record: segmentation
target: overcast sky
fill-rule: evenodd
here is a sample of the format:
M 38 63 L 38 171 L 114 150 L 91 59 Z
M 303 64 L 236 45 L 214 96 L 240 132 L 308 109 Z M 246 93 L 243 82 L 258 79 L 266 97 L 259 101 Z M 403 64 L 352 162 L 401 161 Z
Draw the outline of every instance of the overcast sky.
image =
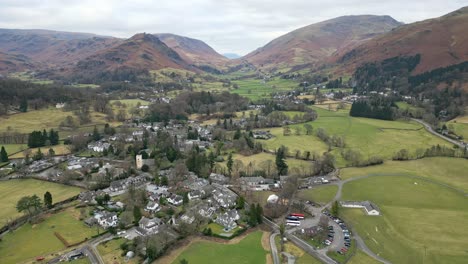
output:
M 233 52 L 243 55 L 267 43 L 271 40 L 294 29 L 328 19 L 344 15 L 357 15 L 364 14 L 389 15 L 401 22 L 408 23 L 440 16 L 460 8 L 468 4 L 468 0 L 182 0 L 68 0 L 0 0 L 0 28 L 47 29 L 66 31 L 86 32 L 127 38 L 139 32 L 156 33 L 173 33 L 203 40 L 221 53 Z

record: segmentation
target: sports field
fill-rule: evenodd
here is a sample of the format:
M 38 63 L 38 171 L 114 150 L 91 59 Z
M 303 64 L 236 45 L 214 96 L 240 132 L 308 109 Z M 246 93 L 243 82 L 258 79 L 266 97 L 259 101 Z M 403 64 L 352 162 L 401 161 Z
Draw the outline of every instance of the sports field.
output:
M 342 209 L 343 216 L 364 240 L 366 244 L 373 252 L 394 263 L 466 263 L 468 242 L 466 238 L 468 234 L 468 196 L 439 184 L 405 176 L 375 176 L 350 182 L 344 185 L 342 200 L 370 200 L 380 207 L 382 215 L 378 217 L 366 216 L 361 209 Z M 382 172 L 391 175 L 391 170 Z M 451 178 L 456 185 L 457 180 Z
M 336 185 L 325 185 L 323 186 L 317 186 L 311 189 L 300 190 L 298 193 L 298 197 L 301 199 L 307 200 L 322 204 L 325 204 L 331 201 L 335 196 L 337 192 L 338 188 Z
M 81 190 L 81 189 L 56 183 L 49 182 L 32 179 L 26 179 L 22 180 L 16 180 L 0 181 L 0 225 L 3 226 L 9 219 L 12 220 L 22 215 L 16 211 L 16 204 L 19 199 L 24 196 L 37 195 L 42 199 L 45 192 L 48 191 L 52 194 L 53 202 L 61 201 L 78 194 Z
M 261 243 L 262 237 L 262 231 L 256 231 L 246 236 L 238 244 L 222 244 L 214 242 L 202 241 L 195 242 L 179 255 L 173 264 L 179 264 L 182 259 L 186 259 L 191 264 L 215 264 L 219 263 L 228 264 L 251 264 L 253 263 L 258 264 L 265 263 L 267 251 L 264 250 Z
M 69 244 L 78 243 L 97 234 L 97 229 L 86 227 L 83 222 L 77 219 L 72 208 L 53 215 L 52 215 L 39 224 L 32 225 L 27 223 L 11 233 L 7 233 L 2 239 L 0 249 L 0 256 L 3 264 L 11 264 L 20 263 L 24 261 L 32 260 L 38 256 L 47 256 L 54 252 L 62 250 L 66 248 L 65 244 L 55 236 L 55 232 L 61 235 Z

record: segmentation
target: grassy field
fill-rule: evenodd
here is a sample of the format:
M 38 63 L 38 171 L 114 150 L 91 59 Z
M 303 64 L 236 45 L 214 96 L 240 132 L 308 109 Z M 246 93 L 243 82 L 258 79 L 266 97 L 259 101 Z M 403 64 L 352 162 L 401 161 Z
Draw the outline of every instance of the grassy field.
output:
M 458 135 L 463 137 L 466 142 L 468 139 L 468 115 L 463 115 L 465 116 L 460 116 L 450 121 L 446 124 L 449 128 L 453 127 L 454 132 Z
M 413 122 L 399 121 L 389 121 L 374 119 L 350 117 L 347 110 L 330 111 L 315 107 L 312 108 L 317 111 L 319 116 L 317 120 L 310 122 L 315 132 L 319 128 L 323 128 L 330 135 L 338 135 L 344 137 L 347 148 L 359 151 L 364 159 L 374 156 L 380 156 L 385 159 L 391 159 L 396 152 L 404 147 L 412 153 L 419 149 L 425 149 L 436 144 L 451 146 L 449 143 L 427 132 L 418 124 Z M 327 150 L 327 146 L 314 135 L 310 136 L 304 135 L 303 124 L 291 125 L 292 134 L 284 137 L 282 128 L 270 129 L 271 133 L 275 136 L 273 139 L 262 141 L 267 149 L 275 149 L 282 145 L 288 146 L 290 154 L 294 154 L 297 149 L 302 152 L 307 151 L 321 153 Z M 341 149 L 335 149 L 331 152 L 337 157 L 338 166 L 342 167 L 347 164 L 341 157 Z M 295 135 L 295 127 L 299 127 L 303 130 L 301 135 Z
M 279 92 L 284 91 L 290 91 L 298 87 L 298 83 L 290 80 L 275 78 L 267 82 L 259 79 L 247 79 L 235 81 L 232 82 L 239 86 L 239 89 L 234 89 L 229 92 L 235 93 L 250 99 L 252 100 L 256 100 L 264 98 L 271 98 L 271 93 Z
M 364 240 L 369 248 L 374 252 L 394 263 L 466 263 L 468 243 L 468 230 L 466 226 L 468 222 L 468 197 L 444 186 L 422 180 L 401 176 L 393 177 L 374 177 L 362 179 L 345 184 L 343 191 L 343 200 L 369 200 L 375 203 L 381 208 L 382 217 L 373 217 L 364 215 L 363 211 L 358 209 L 342 209 L 343 218 L 352 225 Z M 455 185 L 458 180 L 452 179 Z M 384 173 L 391 173 L 389 170 Z
M 0 147 L 3 146 L 4 146 L 6 151 L 8 155 L 11 155 L 17 152 L 19 152 L 28 148 L 29 147 L 25 144 L 3 144 L 5 145 L 0 145 Z
M 266 262 L 266 252 L 263 248 L 261 243 L 262 233 L 261 231 L 257 231 L 248 235 L 236 244 L 222 244 L 204 241 L 194 243 L 177 257 L 173 264 L 179 264 L 182 259 L 186 259 L 191 264 L 201 264 L 220 263 L 221 259 L 223 264 L 253 264 L 251 263 L 260 264 Z
M 0 245 L 0 254 L 3 264 L 12 264 L 30 260 L 38 256 L 45 256 L 60 250 L 65 249 L 65 245 L 54 235 L 54 232 L 60 233 L 69 243 L 77 243 L 98 233 L 96 228 L 88 228 L 82 222 L 75 218 L 73 209 L 68 210 L 52 215 L 39 224 L 32 225 L 28 223 L 13 232 L 5 234 Z
M 343 180 L 360 176 L 390 174 L 397 175 L 418 176 L 443 183 L 453 187 L 461 189 L 466 192 L 468 192 L 468 162 L 466 159 L 462 159 L 439 157 L 433 158 L 426 158 L 418 160 L 408 161 L 387 161 L 381 165 L 362 168 L 346 168 L 341 170 L 340 176 Z
M 233 160 L 238 160 L 242 161 L 244 168 L 251 164 L 253 168 L 259 169 L 263 169 L 264 165 L 267 161 L 271 161 L 272 166 L 274 167 L 275 155 L 262 152 L 263 153 L 256 154 L 249 156 L 245 156 L 238 154 L 233 154 Z M 310 161 L 299 160 L 293 158 L 289 158 L 285 160 L 288 165 L 290 170 L 296 169 L 300 172 L 304 171 L 309 172 L 311 168 L 312 164 Z M 222 163 L 221 162 L 222 166 L 226 166 L 226 161 Z M 224 158 L 227 160 L 227 157 Z
M 336 185 L 326 185 L 322 186 L 318 186 L 311 189 L 300 190 L 298 194 L 298 197 L 305 200 L 309 200 L 317 203 L 324 204 L 325 204 L 331 201 L 335 196 L 337 192 L 338 188 Z
M 133 258 L 128 261 L 125 260 L 125 257 L 121 256 L 122 252 L 120 245 L 126 241 L 125 239 L 121 238 L 119 239 L 115 239 L 99 244 L 97 248 L 104 262 L 107 263 L 123 264 L 124 263 L 134 264 L 139 263 L 139 259 L 136 257 Z
M 32 148 L 12 155 L 8 157 L 12 159 L 24 158 L 26 155 L 26 153 L 30 153 L 30 157 L 34 155 L 41 148 L 41 152 L 45 155 L 49 155 L 48 154 L 49 149 L 53 149 L 55 153 L 55 155 L 59 156 L 60 155 L 66 155 L 71 153 L 69 146 L 65 145 L 58 145 L 54 146 L 50 146 L 38 148 Z
M 382 263 L 378 261 L 369 256 L 362 251 L 361 250 L 357 250 L 356 254 L 346 263 L 351 264 L 379 264 Z
M 284 247 L 285 252 L 286 252 L 292 255 L 296 258 L 296 262 L 294 263 L 301 264 L 318 264 L 323 263 L 312 256 L 308 254 L 303 250 L 292 243 L 290 242 L 285 242 Z M 282 249 L 281 248 L 280 242 L 280 238 L 281 237 L 277 236 L 275 238 L 275 242 L 278 250 Z M 279 256 L 280 258 L 283 256 Z
M 21 214 L 16 211 L 16 203 L 22 196 L 37 194 L 42 199 L 45 192 L 49 191 L 52 195 L 54 203 L 60 201 L 64 200 L 79 193 L 82 189 L 49 182 L 31 179 L 26 179 L 24 180 L 16 180 L 0 181 L 0 202 L 0 225 L 2 226 L 7 223 L 8 219 L 13 219 L 21 215 Z

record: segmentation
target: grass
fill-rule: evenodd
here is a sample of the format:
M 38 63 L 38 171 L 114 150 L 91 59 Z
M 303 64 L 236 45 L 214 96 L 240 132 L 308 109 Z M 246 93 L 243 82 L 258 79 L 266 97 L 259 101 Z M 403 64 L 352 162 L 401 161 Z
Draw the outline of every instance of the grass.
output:
M 338 188 L 336 185 L 326 185 L 322 186 L 318 186 L 312 189 L 308 189 L 299 191 L 298 196 L 300 198 L 305 200 L 309 200 L 317 203 L 324 204 L 325 204 L 331 201 L 335 196 L 337 192 Z
M 296 258 L 296 262 L 294 263 L 301 264 L 318 264 L 323 263 L 312 256 L 308 254 L 303 250 L 292 243 L 290 242 L 284 242 L 284 251 L 292 255 Z M 280 236 L 277 236 L 275 237 L 275 241 L 278 251 L 281 251 Z M 278 257 L 282 258 L 284 256 L 282 255 Z
M 264 98 L 271 98 L 271 93 L 279 92 L 290 91 L 298 87 L 298 83 L 294 81 L 290 80 L 282 79 L 278 78 L 274 78 L 269 81 L 265 82 L 259 79 L 246 79 L 233 81 L 233 83 L 237 84 L 239 88 L 231 90 L 230 92 L 238 94 L 252 100 L 258 100 Z
M 118 238 L 120 239 L 115 239 L 102 243 L 97 246 L 97 248 L 101 257 L 105 263 L 117 263 L 115 264 L 125 263 L 134 264 L 139 263 L 139 259 L 136 257 L 133 258 L 128 261 L 126 261 L 124 256 L 121 255 L 123 251 L 121 250 L 120 245 L 127 241 L 126 240 L 122 238 Z
M 9 219 L 11 220 L 16 218 L 21 215 L 21 214 L 16 211 L 16 203 L 22 196 L 37 194 L 42 200 L 44 192 L 49 191 L 52 195 L 54 203 L 60 201 L 64 200 L 79 193 L 82 189 L 49 182 L 31 179 L 25 179 L 23 180 L 16 180 L 0 181 L 0 202 L 0 225 L 2 226 L 6 224 Z
M 356 243 L 353 239 L 351 242 L 351 246 L 349 247 L 347 252 L 343 254 L 340 254 L 335 251 L 328 251 L 327 254 L 330 258 L 334 259 L 337 263 L 347 263 L 347 262 L 353 255 L 356 250 Z
M 312 108 L 317 111 L 319 116 L 317 120 L 310 122 L 316 132 L 318 128 L 322 128 L 330 135 L 336 135 L 343 136 L 345 140 L 347 148 L 359 151 L 364 159 L 374 156 L 380 156 L 385 159 L 391 159 L 396 152 L 403 148 L 405 148 L 413 153 L 418 149 L 425 149 L 436 144 L 451 146 L 449 143 L 427 132 L 417 123 L 400 120 L 398 121 L 391 121 L 363 118 L 350 117 L 347 110 L 330 111 L 315 107 Z M 290 136 L 284 136 L 282 127 L 269 130 L 275 137 L 273 139 L 262 141 L 267 149 L 275 149 L 282 145 L 288 146 L 290 154 L 293 154 L 298 150 L 302 152 L 307 151 L 316 152 L 320 154 L 329 148 L 314 135 L 304 135 L 303 124 L 290 125 L 292 133 Z M 346 162 L 341 157 L 341 149 L 334 149 L 332 152 L 337 159 L 337 166 L 342 167 L 346 166 Z M 295 135 L 295 127 L 301 127 L 303 131 L 301 135 Z
M 261 169 L 266 166 L 267 162 L 271 161 L 272 167 L 275 167 L 275 155 L 262 152 L 262 153 L 255 154 L 250 156 L 245 156 L 238 154 L 233 154 L 233 160 L 239 160 L 243 162 L 244 168 L 252 164 L 252 168 Z M 290 170 L 295 169 L 301 171 L 306 170 L 307 172 L 311 170 L 312 163 L 309 161 L 300 160 L 292 158 L 288 158 L 286 161 L 288 165 Z M 222 163 L 221 162 L 222 166 L 226 166 L 226 161 Z M 227 157 L 224 158 L 227 160 Z
M 65 245 L 53 234 L 58 231 L 69 243 L 76 243 L 92 237 L 90 236 L 97 234 L 97 230 L 93 227 L 92 229 L 87 227 L 73 215 L 73 208 L 56 214 L 52 215 L 39 224 L 32 225 L 28 223 L 22 226 L 16 230 L 3 236 L 0 248 L 0 256 L 2 256 L 2 263 L 7 264 L 12 263 L 18 263 L 32 259 L 38 256 L 45 256 L 57 251 L 65 249 Z
M 464 141 L 467 141 L 468 139 L 468 115 L 463 115 L 465 116 L 460 116 L 446 123 L 450 130 L 452 127 L 455 133 L 456 134 L 463 137 Z
M 253 192 L 249 192 L 247 198 L 248 202 L 252 203 L 253 204 L 257 203 L 261 205 L 262 207 L 266 205 L 267 204 L 267 200 L 270 195 L 275 194 L 274 192 L 270 191 L 257 191 Z
M 341 179 L 347 179 L 362 176 L 370 175 L 391 174 L 413 176 L 418 176 L 443 183 L 453 187 L 461 189 L 466 192 L 468 192 L 468 163 L 466 159 L 462 159 L 441 157 L 436 157 L 432 158 L 426 158 L 418 160 L 408 161 L 387 161 L 381 165 L 362 168 L 346 168 L 341 170 L 340 175 Z
M 343 200 L 369 200 L 375 203 L 380 207 L 382 216 L 374 217 L 364 215 L 363 211 L 358 209 L 343 209 L 342 214 L 346 221 L 351 224 L 364 240 L 366 244 L 373 252 L 394 263 L 466 263 L 468 242 L 466 238 L 468 234 L 468 198 L 452 189 L 429 182 L 399 175 L 394 177 L 374 177 L 358 180 L 345 184 L 343 191 Z M 390 170 L 385 172 L 391 174 Z
M 3 146 L 4 146 L 6 151 L 8 155 L 11 155 L 17 152 L 23 151 L 24 150 L 28 148 L 29 147 L 25 144 L 7 144 L 1 145 L 0 143 L 0 147 Z
M 43 154 L 47 156 L 49 151 L 49 149 L 53 149 L 55 153 L 56 156 L 65 155 L 70 154 L 71 152 L 69 146 L 65 145 L 57 145 L 55 146 L 46 146 L 44 147 L 27 149 L 21 152 L 19 152 L 13 155 L 9 156 L 9 158 L 13 159 L 24 158 L 28 152 L 30 156 L 31 157 L 40 149 Z
M 378 261 L 369 256 L 361 250 L 357 250 L 355 255 L 346 263 L 351 264 L 379 264 L 382 263 Z
M 261 243 L 262 233 L 261 231 L 256 231 L 246 236 L 238 244 L 221 244 L 213 242 L 202 241 L 194 243 L 178 256 L 176 260 L 172 263 L 177 264 L 183 259 L 185 259 L 191 264 L 203 264 L 218 263 L 221 259 L 223 264 L 249 264 L 254 263 L 256 264 L 265 263 L 267 253 L 263 248 Z

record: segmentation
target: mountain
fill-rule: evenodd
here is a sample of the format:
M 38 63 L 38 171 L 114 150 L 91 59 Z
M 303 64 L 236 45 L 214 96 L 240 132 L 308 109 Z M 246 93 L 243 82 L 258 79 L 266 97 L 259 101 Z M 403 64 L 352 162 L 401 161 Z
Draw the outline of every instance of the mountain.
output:
M 402 24 L 389 16 L 359 15 L 361 16 L 343 16 L 307 26 L 293 31 L 273 40 L 266 45 L 241 58 L 259 67 L 273 67 L 277 65 L 280 67 L 286 67 L 294 65 L 313 63 L 323 60 L 344 49 L 348 49 L 367 40 L 380 34 L 385 33 Z
M 28 56 L 32 60 L 51 67 L 56 66 L 60 67 L 73 64 L 82 58 L 90 56 L 100 50 L 110 47 L 123 41 L 120 39 L 109 37 L 105 37 L 87 33 L 78 33 L 43 30 L 28 30 L 6 29 L 0 29 L 0 52 L 11 54 L 22 55 Z
M 401 26 L 391 31 L 376 37 L 352 49 L 341 52 L 335 56 L 334 60 L 342 65 L 338 66 L 346 71 L 351 72 L 360 65 L 366 62 L 383 61 L 381 60 L 399 56 L 409 56 L 420 55 L 420 62 L 412 72 L 414 74 L 425 72 L 438 68 L 460 63 L 468 60 L 468 6 L 438 18 L 426 20 Z
M 98 51 L 97 53 L 79 61 L 72 69 L 67 72 L 69 76 L 77 76 L 95 78 L 99 78 L 117 73 L 126 75 L 130 72 L 134 75 L 144 72 L 166 68 L 171 68 L 197 71 L 191 66 L 175 51 L 162 42 L 157 36 L 150 34 L 140 33 L 112 47 Z
M 243 57 L 235 53 L 225 53 L 221 55 L 223 55 L 223 56 L 229 59 L 237 59 Z
M 22 71 L 35 69 L 37 65 L 36 65 L 27 57 L 23 55 L 16 55 L 8 54 L 1 52 L 0 53 L 0 74 L 2 73 L 6 73 Z
M 157 37 L 169 47 L 178 53 L 182 59 L 189 63 L 197 66 L 201 66 L 220 67 L 228 61 L 226 58 L 218 53 L 211 47 L 204 42 L 203 41 L 186 37 L 167 33 L 155 34 L 156 38 Z

